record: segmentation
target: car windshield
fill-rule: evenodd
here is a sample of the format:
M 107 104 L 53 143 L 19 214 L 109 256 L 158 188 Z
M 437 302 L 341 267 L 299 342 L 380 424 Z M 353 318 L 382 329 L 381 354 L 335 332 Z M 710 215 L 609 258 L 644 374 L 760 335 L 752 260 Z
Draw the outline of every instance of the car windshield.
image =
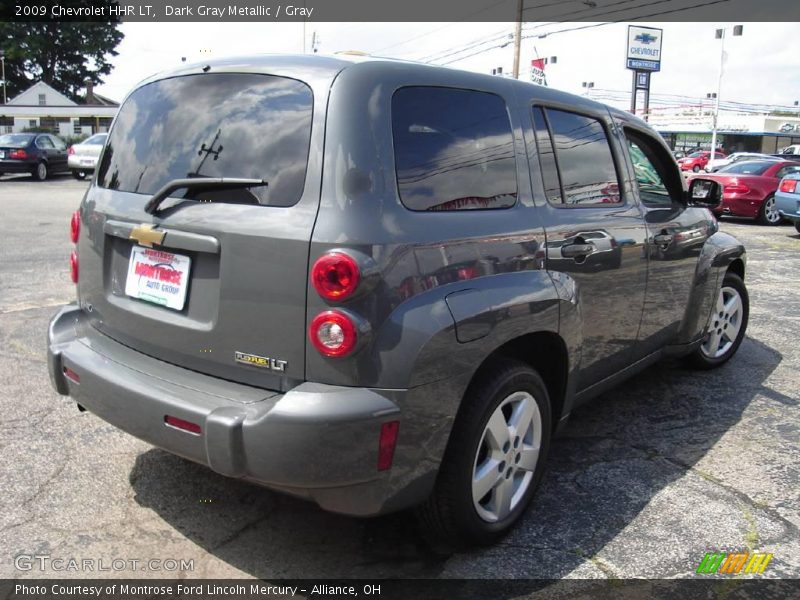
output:
M 770 167 L 774 165 L 774 162 L 761 160 L 759 161 L 755 161 L 739 162 L 720 169 L 719 173 L 731 173 L 757 175 L 761 175 Z
M 705 155 L 705 152 L 701 151 L 696 151 L 698 152 L 694 152 L 689 155 L 689 158 L 697 158 L 701 157 Z
M 97 178 L 97 184 L 104 188 L 151 195 L 172 180 L 197 177 L 257 179 L 267 181 L 269 186 L 251 187 L 249 192 L 261 205 L 290 206 L 298 201 L 304 187 L 309 150 L 313 99 L 311 89 L 300 81 L 284 77 L 256 74 L 220 73 L 173 77 L 142 86 L 132 93 L 121 108 L 108 138 Z M 178 198 L 189 198 L 192 191 L 169 194 Z
M 107 137 L 107 134 L 97 134 L 90 137 L 80 144 L 87 145 L 103 145 Z
M 0 136 L 0 146 L 11 147 L 23 147 L 28 145 L 34 136 L 31 134 L 8 134 Z

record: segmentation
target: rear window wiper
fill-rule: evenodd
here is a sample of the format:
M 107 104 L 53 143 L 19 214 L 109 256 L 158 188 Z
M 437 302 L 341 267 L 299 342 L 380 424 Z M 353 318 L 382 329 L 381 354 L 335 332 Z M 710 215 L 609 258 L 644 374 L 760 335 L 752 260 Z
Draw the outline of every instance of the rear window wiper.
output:
M 231 189 L 246 188 L 269 185 L 266 180 L 259 179 L 237 178 L 222 178 L 196 177 L 194 178 L 183 178 L 171 180 L 157 191 L 147 203 L 144 208 L 147 213 L 155 215 L 158 210 L 159 205 L 172 193 L 180 189 Z

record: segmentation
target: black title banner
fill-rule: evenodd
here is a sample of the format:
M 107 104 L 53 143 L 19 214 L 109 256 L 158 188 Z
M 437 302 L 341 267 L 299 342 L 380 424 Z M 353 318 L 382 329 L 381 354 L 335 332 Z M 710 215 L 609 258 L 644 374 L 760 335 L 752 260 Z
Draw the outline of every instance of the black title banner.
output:
M 86 600 L 94 598 L 105 600 L 203 600 L 212 598 L 218 600 L 272 599 L 335 600 L 366 598 L 386 600 L 414 599 L 425 600 L 504 600 L 534 598 L 556 598 L 565 600 L 637 598 L 661 599 L 720 598 L 731 600 L 766 598 L 797 598 L 800 591 L 800 580 L 750 579 L 697 577 L 693 579 L 665 580 L 536 580 L 513 579 L 475 580 L 446 579 L 380 580 L 370 579 L 315 580 L 309 579 L 291 580 L 135 579 L 44 579 L 0 580 L 0 597 L 4 600 Z
M 590 2 L 555 2 L 548 0 L 506 0 L 450 0 L 435 2 L 427 0 L 178 0 L 165 2 L 152 0 L 0 0 L 0 21 L 62 21 L 215 22 L 294 22 L 303 20 L 317 22 L 391 22 L 395 21 L 430 22 L 472 21 L 479 22 L 510 22 L 519 20 L 531 22 L 609 22 L 652 21 L 691 22 L 704 21 L 771 21 L 782 22 L 798 20 L 798 3 L 794 0 L 632 0 L 624 2 L 617 0 L 597 0 Z

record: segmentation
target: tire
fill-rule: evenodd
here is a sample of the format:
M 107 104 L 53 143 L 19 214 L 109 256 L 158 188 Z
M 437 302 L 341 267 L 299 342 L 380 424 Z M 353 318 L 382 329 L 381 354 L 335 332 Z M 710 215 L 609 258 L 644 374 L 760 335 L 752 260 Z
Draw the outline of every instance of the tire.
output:
M 794 221 L 794 226 L 797 232 L 800 233 L 800 221 Z
M 761 224 L 771 226 L 775 226 L 779 225 L 782 219 L 777 209 L 774 195 L 770 195 L 765 198 L 759 211 L 758 219 Z
M 49 175 L 47 165 L 45 162 L 39 162 L 33 170 L 31 174 L 32 178 L 38 181 L 45 181 Z
M 722 286 L 718 294 L 716 306 L 709 319 L 702 345 L 695 350 L 688 358 L 689 365 L 695 368 L 705 370 L 716 368 L 728 361 L 737 351 L 745 335 L 749 317 L 749 297 L 745 284 L 739 276 L 729 271 L 724 277 Z M 732 301 L 736 295 L 739 300 L 738 306 Z M 735 329 L 735 334 L 730 333 Z
M 434 546 L 449 551 L 477 545 L 493 544 L 505 535 L 520 518 L 529 504 L 542 478 L 551 436 L 551 408 L 546 386 L 537 372 L 521 361 L 507 359 L 494 362 L 481 369 L 466 393 L 452 431 L 433 492 L 427 501 L 415 511 L 423 533 Z M 515 436 L 511 436 L 515 422 L 520 429 Z M 485 495 L 478 497 L 484 488 Z
M 692 170 L 694 173 L 698 173 L 700 170 L 700 166 L 698 165 L 694 165 L 692 169 Z
M 79 180 L 83 180 L 86 178 L 86 174 L 84 171 L 80 171 L 74 170 L 76 171 L 72 171 L 72 174 L 75 179 Z

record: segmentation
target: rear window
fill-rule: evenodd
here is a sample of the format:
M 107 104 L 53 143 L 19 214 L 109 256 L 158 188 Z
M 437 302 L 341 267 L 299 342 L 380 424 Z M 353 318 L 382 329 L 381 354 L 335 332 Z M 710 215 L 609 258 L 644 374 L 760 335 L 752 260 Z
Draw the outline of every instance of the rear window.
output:
M 0 136 L 0 146 L 11 147 L 23 147 L 29 144 L 34 136 L 29 134 L 8 134 Z
M 87 145 L 103 145 L 107 137 L 107 134 L 97 134 L 90 137 L 80 144 Z
M 744 174 L 761 175 L 769 168 L 775 164 L 773 161 L 747 161 L 745 162 L 738 162 L 723 168 L 718 171 L 720 173 L 731 173 Z
M 406 87 L 395 91 L 392 102 L 392 121 L 397 180 L 401 201 L 409 209 L 419 211 L 445 211 L 508 208 L 516 203 L 517 185 L 513 141 L 508 113 L 503 98 L 490 93 L 438 87 Z
M 299 81 L 282 77 L 257 74 L 211 74 L 183 76 L 162 80 L 143 86 L 132 93 L 121 108 L 107 142 L 97 178 L 99 187 L 151 195 L 173 179 L 197 177 L 222 177 L 264 179 L 269 185 L 250 188 L 250 192 L 261 205 L 290 206 L 298 201 L 303 190 L 308 159 L 313 100 L 310 88 Z M 177 197 L 190 193 L 181 190 L 171 195 Z

